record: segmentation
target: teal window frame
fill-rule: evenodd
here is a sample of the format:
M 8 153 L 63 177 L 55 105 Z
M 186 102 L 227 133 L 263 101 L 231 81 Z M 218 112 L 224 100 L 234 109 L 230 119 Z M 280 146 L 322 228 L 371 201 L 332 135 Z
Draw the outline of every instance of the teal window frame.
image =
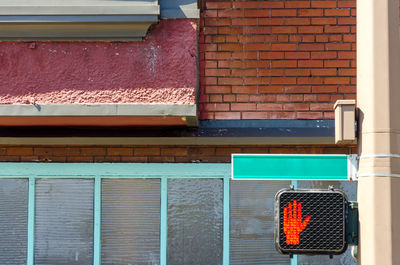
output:
M 160 192 L 161 196 L 160 209 L 160 265 L 167 265 L 167 259 L 168 211 L 168 180 L 179 178 L 206 178 L 219 179 L 223 180 L 223 250 L 222 264 L 229 265 L 230 256 L 230 234 L 230 197 L 231 163 L 212 164 L 210 163 L 186 164 L 173 163 L 175 164 L 159 163 L 146 164 L 144 163 L 50 163 L 46 164 L 42 163 L 2 163 L 1 167 L 0 178 L 18 178 L 28 179 L 29 183 L 28 196 L 28 232 L 27 255 L 27 265 L 34 265 L 35 219 L 35 198 L 36 180 L 46 178 L 60 179 L 65 178 L 94 179 L 94 214 L 93 249 L 93 265 L 101 265 L 101 187 L 103 178 L 109 179 L 112 178 L 118 179 L 125 178 L 131 179 L 136 178 L 153 178 L 160 179 L 161 183 Z

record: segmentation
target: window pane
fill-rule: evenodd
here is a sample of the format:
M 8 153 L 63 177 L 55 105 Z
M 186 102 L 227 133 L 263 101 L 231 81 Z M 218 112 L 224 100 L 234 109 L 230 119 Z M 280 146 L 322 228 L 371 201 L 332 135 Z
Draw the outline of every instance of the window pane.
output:
M 64 265 L 83 265 L 92 264 L 93 240 L 93 194 L 94 184 L 93 180 L 75 179 L 39 179 L 36 183 L 36 208 L 35 231 L 35 264 Z
M 238 264 L 242 265 L 247 264 L 251 265 L 262 264 L 289 264 L 290 262 L 288 255 L 281 255 L 276 251 L 274 243 L 274 197 L 276 192 L 281 189 L 289 187 L 291 181 L 275 181 L 265 180 L 261 181 L 251 180 L 236 180 L 231 182 L 231 202 L 230 200 L 231 209 L 230 256 L 230 264 Z
M 346 252 L 340 255 L 334 255 L 332 259 L 325 255 L 312 256 L 300 255 L 298 257 L 298 265 L 318 265 L 322 264 L 327 265 L 340 265 L 344 264 L 349 265 L 356 265 L 357 261 L 352 257 L 350 246 Z M 346 194 L 349 201 L 357 201 L 357 182 L 345 181 L 298 181 L 298 188 L 328 189 L 329 186 L 333 186 L 335 188 L 343 190 Z
M 223 221 L 223 181 L 219 179 L 169 179 L 168 184 L 168 264 L 173 265 L 189 264 L 204 265 L 222 264 L 222 243 L 223 237 L 222 233 Z
M 104 179 L 102 184 L 102 265 L 149 264 L 159 264 L 160 256 L 160 179 Z
M 27 231 L 28 209 L 28 179 L 0 179 L 0 264 L 16 265 L 17 264 L 26 264 L 27 248 Z

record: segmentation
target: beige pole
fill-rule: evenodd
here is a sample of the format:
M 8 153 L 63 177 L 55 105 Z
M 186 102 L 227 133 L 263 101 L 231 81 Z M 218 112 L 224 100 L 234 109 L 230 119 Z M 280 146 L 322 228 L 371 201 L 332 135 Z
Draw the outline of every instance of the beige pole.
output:
M 377 265 L 400 264 L 400 52 L 399 29 L 399 0 L 357 0 L 357 103 L 359 110 L 359 122 L 360 134 L 359 151 L 360 159 L 359 168 L 358 193 L 360 224 L 360 265 L 373 264 Z

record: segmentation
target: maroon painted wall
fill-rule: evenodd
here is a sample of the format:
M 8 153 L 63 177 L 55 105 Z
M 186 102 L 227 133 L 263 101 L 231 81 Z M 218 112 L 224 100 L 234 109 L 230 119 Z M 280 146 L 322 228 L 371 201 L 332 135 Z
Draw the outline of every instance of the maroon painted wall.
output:
M 172 19 L 163 21 L 150 31 L 144 42 L 0 42 L 0 104 L 65 103 L 153 103 L 196 104 L 197 68 L 197 19 Z

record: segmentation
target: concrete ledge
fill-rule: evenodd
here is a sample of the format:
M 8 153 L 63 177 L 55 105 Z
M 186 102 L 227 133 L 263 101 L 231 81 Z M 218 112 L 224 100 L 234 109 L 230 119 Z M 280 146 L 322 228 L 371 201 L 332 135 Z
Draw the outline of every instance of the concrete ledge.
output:
M 155 104 L 11 104 L 9 105 L 0 105 L 0 126 L 187 126 L 197 126 L 197 105 Z
M 97 3 L 93 1 L 65 1 L 61 0 L 43 1 L 24 1 L 4 0 L 0 0 L 0 16 L 31 16 L 54 15 L 72 15 L 76 16 L 85 15 L 160 15 L 160 8 L 157 1 L 144 1 L 140 2 L 134 1 L 102 1 Z M 79 20 L 78 16 L 75 20 Z
M 8 104 L 0 105 L 0 116 L 161 116 L 196 116 L 196 105 L 157 104 Z
M 60 0 L 46 1 L 47 0 L 24 1 L 0 0 L 0 41 L 19 40 L 27 40 L 31 41 L 40 40 L 74 41 L 78 40 L 87 41 L 109 40 L 130 41 L 142 40 L 151 25 L 157 23 L 160 15 L 160 7 L 157 0 L 149 1 L 102 1 L 100 5 L 92 1 L 64 1 Z
M 0 41 L 85 41 L 108 41 L 112 40 L 119 41 L 141 41 L 146 34 L 150 26 L 156 22 L 151 21 L 129 22 L 87 22 L 83 21 L 79 22 L 44 22 L 20 22 L 4 23 L 0 22 L 1 27 L 0 34 Z M 155 16 L 153 20 L 157 21 Z M 88 17 L 83 19 L 89 19 Z

